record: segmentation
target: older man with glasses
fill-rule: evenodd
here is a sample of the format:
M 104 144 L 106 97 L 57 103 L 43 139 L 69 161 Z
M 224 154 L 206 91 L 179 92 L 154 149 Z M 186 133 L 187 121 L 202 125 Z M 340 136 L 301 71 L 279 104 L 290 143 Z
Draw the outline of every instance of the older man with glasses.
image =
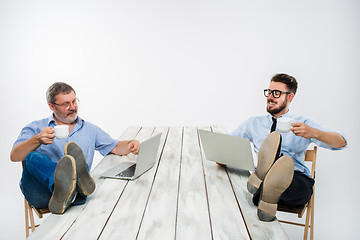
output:
M 285 206 L 293 207 L 302 206 L 310 200 L 313 190 L 314 179 L 310 178 L 310 171 L 305 165 L 305 153 L 307 148 L 310 143 L 314 143 L 318 146 L 333 150 L 340 150 L 347 146 L 347 142 L 343 134 L 329 129 L 316 122 L 309 118 L 295 115 L 289 112 L 289 107 L 291 102 L 295 96 L 298 84 L 295 78 L 286 74 L 277 74 L 271 80 L 268 89 L 264 90 L 267 106 L 268 115 L 253 117 L 247 120 L 231 133 L 231 135 L 240 137 L 247 138 L 254 144 L 254 150 L 258 156 L 258 163 L 255 172 L 252 173 L 248 181 L 248 191 L 253 194 L 253 203 L 258 206 L 258 216 L 260 220 L 267 221 L 271 221 L 275 219 L 278 203 Z M 281 133 L 277 132 L 277 120 L 284 117 L 290 118 L 292 122 L 292 127 L 289 132 Z
M 137 140 L 119 141 L 112 138 L 105 132 L 95 125 L 88 122 L 77 116 L 79 101 L 76 97 L 75 91 L 69 84 L 58 82 L 50 86 L 46 94 L 48 105 L 53 113 L 47 118 L 32 122 L 23 128 L 14 144 L 9 158 L 14 162 L 25 161 L 20 183 L 20 187 L 25 197 L 30 204 L 37 208 L 49 208 L 52 213 L 61 214 L 71 205 L 77 205 L 85 203 L 87 196 L 94 192 L 95 188 L 95 183 L 89 173 L 92 165 L 95 150 L 99 151 L 104 156 L 110 153 L 121 155 L 126 155 L 130 153 L 138 154 L 140 148 L 140 144 Z M 70 128 L 68 137 L 64 139 L 56 138 L 54 134 L 54 127 L 60 125 L 66 125 Z

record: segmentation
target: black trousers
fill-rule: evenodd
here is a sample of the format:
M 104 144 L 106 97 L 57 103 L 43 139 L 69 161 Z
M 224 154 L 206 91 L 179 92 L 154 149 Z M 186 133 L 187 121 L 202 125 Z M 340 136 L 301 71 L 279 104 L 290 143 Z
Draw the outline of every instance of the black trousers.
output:
M 313 188 L 312 188 L 315 182 L 314 179 L 310 178 L 302 173 L 294 170 L 294 174 L 293 179 L 289 187 L 282 194 L 278 203 L 280 205 L 291 207 L 296 207 L 301 206 L 308 202 L 310 199 L 313 193 Z M 259 202 L 260 196 L 260 191 L 259 191 L 253 195 L 253 203 L 257 206 Z

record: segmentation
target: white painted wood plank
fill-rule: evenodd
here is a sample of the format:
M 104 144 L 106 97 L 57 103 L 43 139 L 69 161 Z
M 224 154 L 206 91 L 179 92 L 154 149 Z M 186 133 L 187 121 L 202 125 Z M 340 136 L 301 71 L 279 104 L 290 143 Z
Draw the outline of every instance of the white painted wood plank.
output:
M 175 239 L 175 232 L 176 214 L 178 190 L 179 174 L 181 153 L 182 137 L 182 127 L 174 127 L 170 128 L 162 156 L 159 165 L 158 170 L 149 199 L 145 214 L 144 215 L 139 234 L 137 239 L 153 240 L 170 239 Z
M 129 181 L 125 181 L 117 179 L 104 179 L 104 180 L 100 188 L 94 194 L 93 199 L 83 211 L 71 228 L 66 234 L 63 239 L 96 239 L 101 233 L 106 223 L 111 216 L 111 214 L 128 182 Z M 148 128 L 142 128 L 136 138 L 140 141 L 147 139 L 149 135 L 153 134 L 154 128 L 152 127 Z M 90 232 L 85 226 L 92 226 Z
M 126 181 L 120 181 L 116 179 L 105 179 L 103 183 L 97 190 L 93 197 L 92 201 L 89 202 L 72 226 L 62 239 L 97 239 L 111 214 L 115 205 L 124 189 L 127 183 Z
M 273 239 L 289 239 L 286 233 L 280 224 L 277 220 L 270 222 L 264 222 L 259 220 L 257 216 L 257 208 L 252 202 L 252 194 L 249 193 L 247 189 L 247 183 L 250 173 L 247 171 L 237 169 L 229 168 L 225 168 L 228 173 L 235 193 L 240 206 L 247 226 L 249 230 L 250 235 L 252 239 L 262 239 L 266 240 Z M 226 129 L 221 126 L 213 126 L 212 128 L 214 132 L 227 133 Z
M 194 127 L 184 127 L 183 144 L 181 164 L 181 169 L 178 204 L 178 214 L 176 230 L 176 239 L 182 239 L 186 240 L 193 239 L 212 239 L 209 215 L 204 178 L 200 149 L 197 138 L 197 129 Z
M 29 239 L 59 239 L 65 234 L 87 205 L 92 199 L 104 180 L 97 177 L 96 178 L 97 172 L 104 172 L 108 164 L 106 160 L 102 163 L 104 159 L 111 160 L 111 157 L 106 156 L 98 165 L 91 174 L 93 175 L 96 183 L 96 189 L 94 193 L 88 197 L 87 202 L 83 205 L 70 207 L 65 213 L 61 215 L 51 214 L 46 219 L 34 232 L 30 234 Z M 134 139 L 141 127 L 130 127 L 124 132 L 120 138 L 120 140 Z
M 206 160 L 204 153 L 202 152 L 203 162 L 205 173 L 208 198 L 213 236 L 213 239 L 225 240 L 228 239 L 250 239 L 240 209 L 238 205 L 227 174 L 224 167 L 221 167 L 214 162 Z M 199 129 L 210 130 L 210 128 L 201 128 Z
M 99 239 L 135 239 L 138 233 L 138 232 L 147 202 L 157 168 L 158 160 L 154 167 L 137 179 L 133 181 L 129 181 L 114 210 Z M 144 136 L 148 134 L 146 138 L 159 132 L 163 132 L 158 154 L 158 158 L 160 157 L 165 139 L 169 128 L 162 128 L 153 132 L 143 133 L 140 131 L 139 135 Z
M 288 237 L 284 230 L 280 224 L 277 220 L 270 222 L 264 222 L 259 220 L 257 216 L 257 208 L 252 202 L 252 196 L 247 190 L 246 186 L 249 175 L 248 171 L 233 169 L 229 168 L 227 169 L 230 178 L 233 185 L 234 190 L 240 205 L 247 225 L 252 239 L 262 239 L 266 240 L 271 239 L 288 239 Z

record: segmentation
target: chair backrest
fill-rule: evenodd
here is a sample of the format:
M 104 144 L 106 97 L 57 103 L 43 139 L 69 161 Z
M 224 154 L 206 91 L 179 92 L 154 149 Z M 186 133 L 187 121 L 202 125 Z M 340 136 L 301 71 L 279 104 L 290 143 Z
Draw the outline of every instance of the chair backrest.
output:
M 316 164 L 317 150 L 317 146 L 314 146 L 314 148 L 310 150 L 307 150 L 306 153 L 305 157 L 305 161 L 312 162 L 311 171 L 311 177 L 314 178 L 315 178 L 315 170 Z

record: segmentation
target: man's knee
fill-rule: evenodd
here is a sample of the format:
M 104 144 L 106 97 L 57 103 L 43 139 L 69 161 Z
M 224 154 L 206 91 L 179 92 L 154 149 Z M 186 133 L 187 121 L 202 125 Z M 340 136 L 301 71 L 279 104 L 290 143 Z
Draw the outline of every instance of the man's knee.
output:
M 25 166 L 34 165 L 40 164 L 45 162 L 47 161 L 51 161 L 51 159 L 47 156 L 45 154 L 34 151 L 28 154 L 25 160 Z
M 47 156 L 45 154 L 33 151 L 28 154 L 25 160 L 24 169 L 24 171 L 28 171 L 31 175 L 44 174 L 52 174 L 54 170 L 55 172 L 56 163 L 55 163 Z

